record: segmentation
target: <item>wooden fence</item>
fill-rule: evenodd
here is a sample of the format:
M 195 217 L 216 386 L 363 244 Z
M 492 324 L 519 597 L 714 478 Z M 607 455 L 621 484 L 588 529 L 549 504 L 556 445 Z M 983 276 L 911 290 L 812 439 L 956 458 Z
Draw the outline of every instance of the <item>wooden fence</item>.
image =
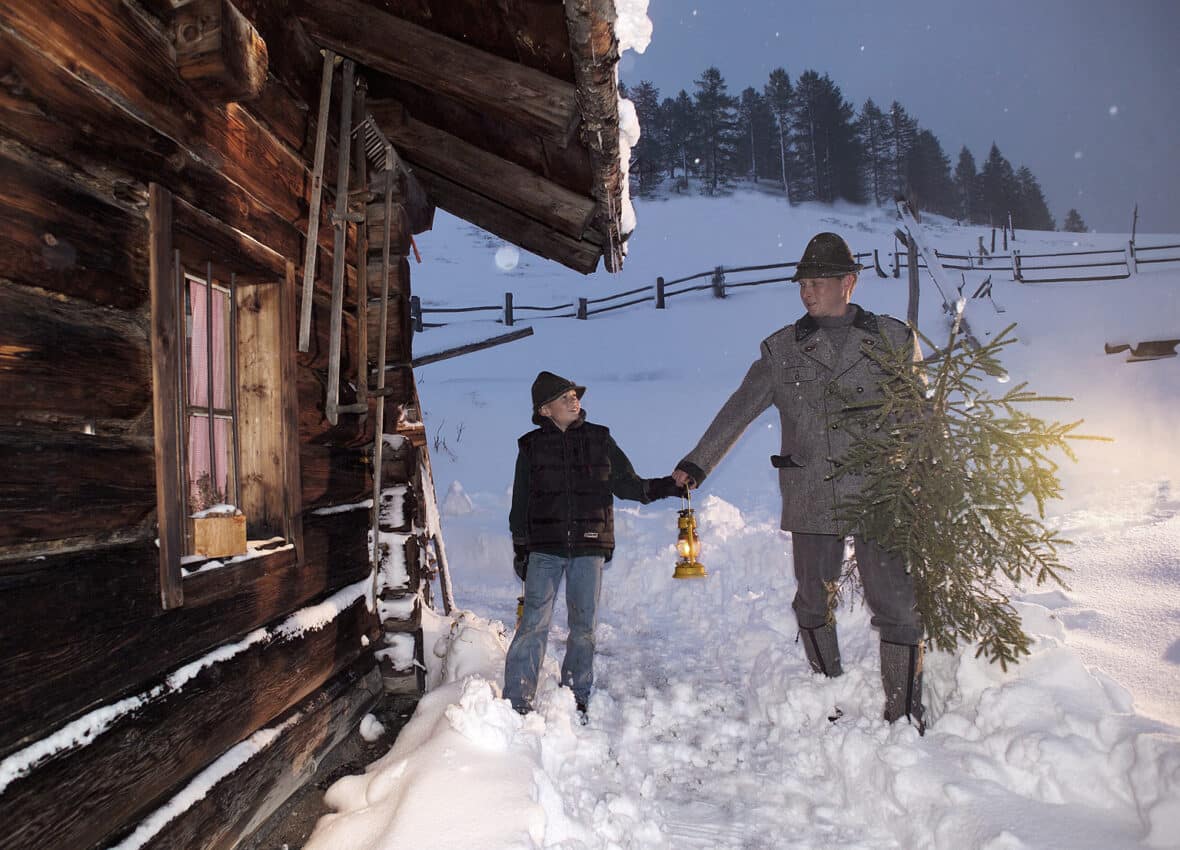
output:
M 1180 255 L 1163 256 L 1156 252 L 1180 250 L 1180 244 L 1152 245 L 1137 245 L 1131 240 L 1124 246 L 1110 249 L 1047 253 L 1024 253 L 1014 248 L 1008 253 L 951 254 L 934 251 L 947 270 L 1000 272 L 1008 273 L 1014 281 L 1026 284 L 1110 281 L 1125 279 L 1138 272 L 1140 265 L 1173 262 L 1180 263 Z M 906 252 L 896 249 L 892 253 L 893 259 L 891 271 L 893 277 L 899 277 L 902 269 L 908 268 Z M 1094 275 L 1066 270 L 1095 270 Z M 928 268 L 923 261 L 919 261 L 919 269 Z M 1068 262 L 1075 258 L 1088 258 L 1079 262 Z
M 797 262 L 735 267 L 717 266 L 710 270 L 667 281 L 661 275 L 653 284 L 593 299 L 580 297 L 574 302 L 545 306 L 515 305 L 513 293 L 505 293 L 503 305 L 487 305 L 467 307 L 424 307 L 418 296 L 411 296 L 411 318 L 415 332 L 420 332 L 428 328 L 445 326 L 447 322 L 426 322 L 425 315 L 443 315 L 476 312 L 494 312 L 499 314 L 496 319 L 509 327 L 524 319 L 565 318 L 587 319 L 591 316 L 646 302 L 654 302 L 655 309 L 666 309 L 668 299 L 693 292 L 711 291 L 715 298 L 726 298 L 728 290 L 791 281 Z M 790 270 L 789 274 L 746 280 L 733 280 L 734 276 L 776 270 Z M 873 257 L 873 266 L 881 278 L 887 276 L 880 266 L 877 251 L 856 254 L 857 262 Z M 548 313 L 540 316 L 520 316 L 523 311 Z
M 518 321 L 551 318 L 587 319 L 591 316 L 651 301 L 657 309 L 665 309 L 669 298 L 699 291 L 711 291 L 715 298 L 725 298 L 728 290 L 790 281 L 797 262 L 733 267 L 717 266 L 710 270 L 670 280 L 658 277 L 653 284 L 597 298 L 578 297 L 575 301 L 545 306 L 515 305 L 513 292 L 505 292 L 503 303 L 465 307 L 441 307 L 423 306 L 418 296 L 411 297 L 411 319 L 416 333 L 434 327 L 446 326 L 447 322 L 425 320 L 426 315 L 441 316 L 477 312 L 497 313 L 496 321 L 511 327 Z M 1123 280 L 1138 272 L 1139 265 L 1180 262 L 1180 253 L 1162 256 L 1159 252 L 1180 250 L 1180 244 L 1138 245 L 1131 241 L 1119 248 L 1051 253 L 1023 253 L 1014 248 L 1008 253 L 989 253 L 982 250 L 978 255 L 934 252 L 947 270 L 1002 272 L 1018 283 L 1029 284 Z M 894 247 L 890 270 L 883 269 L 878 250 L 858 253 L 855 257 L 882 278 L 900 276 L 903 269 L 908 269 L 907 253 Z M 750 273 L 792 270 L 790 274 L 748 280 L 732 278 Z M 1088 274 L 1071 273 L 1055 276 L 1044 275 L 1073 270 L 1107 270 L 1103 273 Z M 927 269 L 926 263 L 919 258 L 918 268 Z M 1068 262 L 1073 258 L 1086 258 L 1080 262 Z

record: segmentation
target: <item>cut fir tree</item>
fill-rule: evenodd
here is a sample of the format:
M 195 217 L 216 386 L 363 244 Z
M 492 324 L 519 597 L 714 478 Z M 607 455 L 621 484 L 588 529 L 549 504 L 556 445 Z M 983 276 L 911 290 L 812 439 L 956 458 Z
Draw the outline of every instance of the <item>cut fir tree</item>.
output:
M 845 404 L 845 423 L 855 437 L 848 451 L 837 460 L 836 476 L 855 475 L 863 480 L 857 495 L 842 502 L 838 512 L 849 533 L 859 533 L 902 555 L 914 577 L 917 602 L 930 644 L 949 652 L 961 644 L 977 643 L 976 656 L 982 655 L 1005 668 L 1029 653 L 1029 639 L 1008 594 L 1031 580 L 1038 586 L 1050 580 L 1065 588 L 1058 548 L 1069 544 L 1044 523 L 1046 501 L 1061 497 L 1061 484 L 1051 454 L 1058 452 L 1075 461 L 1070 440 L 1105 439 L 1074 433 L 1081 421 L 1065 424 L 1036 417 L 1026 410 L 1031 405 L 1072 399 L 1034 394 L 1023 382 L 994 397 L 988 387 L 1008 381 L 998 355 L 1016 340 L 1011 324 L 986 345 L 972 346 L 961 331 L 961 301 L 945 347 L 916 367 L 911 353 L 888 343 L 865 349 L 882 373 L 880 400 Z

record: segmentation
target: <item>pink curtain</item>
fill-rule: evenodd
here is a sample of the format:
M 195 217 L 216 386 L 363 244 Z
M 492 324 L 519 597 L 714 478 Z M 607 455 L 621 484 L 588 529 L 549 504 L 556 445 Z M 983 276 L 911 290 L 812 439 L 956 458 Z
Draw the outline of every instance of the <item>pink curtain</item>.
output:
M 189 409 L 188 424 L 187 467 L 191 508 L 195 511 L 209 506 L 211 489 L 215 488 L 221 500 L 230 501 L 234 495 L 228 489 L 231 443 L 230 421 L 223 418 L 214 418 L 216 479 L 207 478 L 211 471 L 209 433 L 208 402 L 210 358 L 213 372 L 213 406 L 227 411 L 231 406 L 229 379 L 229 337 L 230 307 L 228 294 L 214 288 L 211 323 L 208 313 L 207 295 L 205 282 L 188 279 L 188 346 L 187 380 Z M 212 327 L 212 358 L 209 354 L 208 334 L 210 323 Z M 204 493 L 198 484 L 206 476 Z M 207 408 L 202 413 L 191 408 Z

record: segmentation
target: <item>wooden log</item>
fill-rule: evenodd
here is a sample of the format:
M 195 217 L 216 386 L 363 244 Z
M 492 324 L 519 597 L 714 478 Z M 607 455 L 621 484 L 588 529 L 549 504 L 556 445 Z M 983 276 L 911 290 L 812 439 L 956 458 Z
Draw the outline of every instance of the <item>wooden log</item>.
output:
M 90 847 L 123 829 L 163 801 L 167 794 L 244 738 L 269 723 L 367 653 L 361 638 L 375 638 L 379 629 L 362 596 L 343 610 L 328 627 L 272 636 L 200 671 L 180 689 L 171 689 L 116 720 L 85 746 L 65 751 L 11 784 L 5 791 L 6 818 L 0 824 L 0 846 L 30 850 L 69 847 Z
M 110 700 L 225 641 L 227 635 L 243 635 L 321 596 L 369 575 L 368 511 L 361 510 L 329 515 L 304 514 L 304 564 L 296 567 L 290 554 L 276 553 L 185 578 L 186 606 L 162 613 L 157 572 L 159 553 L 152 540 L 76 553 L 35 557 L 16 562 L 0 563 L 0 599 L 15 618 L 15 628 L 0 630 L 0 657 L 5 658 L 5 688 L 0 689 L 0 756 L 38 739 L 95 703 Z
M 309 510 L 357 503 L 371 497 L 370 458 L 364 450 L 302 444 L 300 450 L 300 459 L 302 471 L 302 496 L 305 510 Z
M 326 375 L 323 371 L 300 368 L 297 372 L 299 398 L 297 416 L 297 432 L 300 452 L 303 446 L 354 448 L 362 448 L 371 444 L 373 436 L 373 424 L 367 416 L 363 418 L 354 414 L 342 414 L 335 426 L 331 425 L 324 416 Z M 342 397 L 350 404 L 356 398 L 350 393 L 342 393 Z M 305 477 L 305 491 L 308 482 Z
M 54 203 L 62 207 L 86 192 L 124 210 L 147 206 L 149 182 L 165 184 L 178 196 L 283 256 L 297 256 L 301 245 L 300 214 L 293 210 L 289 219 L 271 210 L 213 165 L 225 157 L 233 161 L 248 158 L 246 151 L 232 150 L 209 161 L 150 125 L 146 120 L 119 107 L 74 74 L 43 55 L 34 43 L 0 26 L 0 150 L 11 150 L 10 137 L 37 154 L 62 160 L 78 172 L 72 182 L 63 181 L 74 190 Z M 123 229 L 119 216 L 87 215 L 96 202 L 77 204 L 77 227 L 85 228 L 84 214 L 95 237 L 83 250 L 81 239 L 70 238 L 82 259 L 134 239 L 134 230 L 121 239 L 102 239 L 104 227 Z M 126 298 L 146 298 L 146 276 L 128 275 Z M 88 286 L 85 272 L 79 269 L 80 279 L 61 291 L 73 292 Z M 115 306 L 126 306 L 115 293 L 105 297 Z M 52 288 L 56 276 L 47 272 L 46 286 Z M 114 259 L 93 266 L 115 265 L 112 271 L 120 270 Z M 104 304 L 102 290 L 89 297 Z M 84 233 L 67 229 L 67 235 Z M 39 4 L 21 5 L 47 9 Z
M 0 277 L 100 304 L 125 309 L 135 309 L 146 303 L 148 292 L 147 227 L 144 217 L 103 201 L 30 162 L 0 153 Z M 0 124 L 4 121 L 5 99 L 0 97 Z
M 150 349 L 147 331 L 140 315 L 96 307 L 86 303 L 22 286 L 0 282 L 0 417 L 15 423 L 38 413 L 38 418 L 71 418 L 92 422 L 101 419 L 136 419 L 151 407 Z
M 84 85 L 103 105 L 103 112 L 129 112 L 153 130 L 175 141 L 184 152 L 203 163 L 214 163 L 226 177 L 287 221 L 298 222 L 304 213 L 301 202 L 306 186 L 306 168 L 297 153 L 284 146 L 245 109 L 232 103 L 219 107 L 197 96 L 175 71 L 167 38 L 144 17 L 117 0 L 59 0 L 53 4 L 23 3 L 0 5 L 0 22 L 23 42 L 78 80 L 101 81 L 101 85 Z
M 597 210 L 594 200 L 565 188 L 528 169 L 502 158 L 410 116 L 399 102 L 372 100 L 369 105 L 370 112 L 402 156 L 473 190 L 507 207 L 545 224 L 575 239 L 579 239 Z
M 381 696 L 381 674 L 367 655 L 269 725 L 284 727 L 277 740 L 217 784 L 199 801 L 168 822 L 146 845 L 150 850 L 230 850 L 282 805 L 291 794 L 318 778 L 316 771 L 328 754 L 358 727 L 365 714 L 372 710 Z M 298 713 L 298 718 L 291 727 L 286 725 Z
M 285 275 L 287 262 L 283 255 L 239 230 L 226 224 L 174 194 L 173 227 L 173 246 L 181 251 L 182 257 L 193 261 L 212 262 L 215 277 L 227 281 L 232 273 L 240 284 L 271 284 L 280 282 Z
M 415 175 L 438 206 L 490 232 L 539 255 L 556 261 L 584 274 L 592 273 L 596 269 L 602 250 L 588 241 L 574 239 L 504 206 L 415 163 Z
M 569 42 L 583 119 L 580 135 L 582 144 L 588 149 L 593 176 L 591 193 L 598 202 L 594 226 L 602 238 L 604 265 L 609 272 L 621 270 L 623 260 L 622 205 L 622 174 L 620 162 L 617 79 L 618 43 L 614 33 L 615 10 L 613 0 L 570 0 L 564 4 L 569 32 Z
M 580 118 L 573 84 L 448 38 L 356 0 L 319 0 L 301 6 L 299 15 L 313 39 L 376 70 L 413 82 L 441 95 L 469 104 L 500 120 L 520 125 L 539 135 L 563 143 L 569 142 Z
M 151 440 L 108 435 L 91 435 L 42 427 L 0 425 L 0 502 L 0 547 L 36 544 L 88 535 L 104 535 L 116 530 L 146 535 L 156 499 Z
M 511 332 L 483 340 L 415 357 L 412 363 L 415 368 L 432 363 L 464 355 L 528 337 L 533 334 L 533 327 L 526 327 Z
M 177 68 L 182 79 L 186 80 L 195 90 L 216 103 L 248 101 L 259 95 L 267 79 L 268 53 L 266 43 L 245 16 L 228 0 L 190 0 L 178 8 L 173 19 L 173 28 Z

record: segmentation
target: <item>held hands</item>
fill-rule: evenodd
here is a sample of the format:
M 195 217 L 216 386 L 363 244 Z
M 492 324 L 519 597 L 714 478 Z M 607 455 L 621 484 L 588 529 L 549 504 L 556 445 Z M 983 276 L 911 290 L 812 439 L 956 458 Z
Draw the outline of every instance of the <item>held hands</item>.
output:
M 697 482 L 690 476 L 682 470 L 676 469 L 670 476 L 678 486 L 693 489 L 697 488 Z
M 682 483 L 677 481 L 675 475 L 651 479 L 648 484 L 648 495 L 653 500 L 676 497 L 683 497 L 686 492 Z
M 522 582 L 526 580 L 529 554 L 525 545 L 514 545 L 514 550 L 513 569 L 517 576 Z

